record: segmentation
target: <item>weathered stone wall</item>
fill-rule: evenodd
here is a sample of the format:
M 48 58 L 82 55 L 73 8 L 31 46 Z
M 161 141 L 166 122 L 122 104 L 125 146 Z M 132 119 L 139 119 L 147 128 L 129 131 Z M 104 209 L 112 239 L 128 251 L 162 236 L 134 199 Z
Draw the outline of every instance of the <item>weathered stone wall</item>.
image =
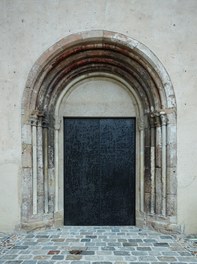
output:
M 196 132 L 197 126 L 196 103 L 197 91 L 195 86 L 197 82 L 196 71 L 197 60 L 196 56 L 197 50 L 196 38 L 197 32 L 196 26 L 197 22 L 196 12 L 197 4 L 196 0 L 164 1 L 160 0 L 138 1 L 99 0 L 95 1 L 78 0 L 66 1 L 47 1 L 19 0 L 13 1 L 1 0 L 0 5 L 0 31 L 1 35 L 0 46 L 1 58 L 0 69 L 0 116 L 1 120 L 0 139 L 0 174 L 1 178 L 0 191 L 0 231 L 12 230 L 20 224 L 21 204 L 21 104 L 23 92 L 29 71 L 36 60 L 46 49 L 62 38 L 72 33 L 95 29 L 103 29 L 122 33 L 138 40 L 150 48 L 162 62 L 166 68 L 173 82 L 177 103 L 178 112 L 177 119 L 178 130 L 177 137 L 178 142 L 177 169 L 178 191 L 178 224 L 183 225 L 187 233 L 197 233 L 197 209 L 196 205 L 197 195 L 197 165 L 196 161 L 197 153 L 195 146 L 197 142 Z M 30 152 L 31 148 L 24 151 Z

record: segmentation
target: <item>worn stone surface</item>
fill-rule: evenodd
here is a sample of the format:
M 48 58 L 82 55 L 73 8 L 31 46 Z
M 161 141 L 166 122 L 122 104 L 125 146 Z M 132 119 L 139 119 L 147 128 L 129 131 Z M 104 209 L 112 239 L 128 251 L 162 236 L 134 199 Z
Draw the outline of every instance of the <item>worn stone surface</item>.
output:
M 122 264 L 141 263 L 152 264 L 161 263 L 165 264 L 174 263 L 197 263 L 197 258 L 195 255 L 196 246 L 197 239 L 194 237 L 176 237 L 159 233 L 155 231 L 130 226 L 120 227 L 93 227 L 89 226 L 69 227 L 65 227 L 55 229 L 48 229 L 40 231 L 33 231 L 29 233 L 17 233 L 11 236 L 1 236 L 0 249 L 0 263 L 4 264 L 8 263 L 13 264 L 17 263 L 30 264 L 65 263 L 70 264 L 82 263 L 97 264 Z

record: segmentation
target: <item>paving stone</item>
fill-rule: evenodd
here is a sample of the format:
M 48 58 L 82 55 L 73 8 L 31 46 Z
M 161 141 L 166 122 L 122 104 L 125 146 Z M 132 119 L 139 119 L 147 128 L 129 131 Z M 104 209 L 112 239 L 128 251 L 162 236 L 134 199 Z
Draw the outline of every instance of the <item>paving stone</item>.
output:
M 116 242 L 113 243 L 109 242 L 108 245 L 109 246 L 115 247 L 120 245 L 120 243 Z
M 167 256 L 161 256 L 156 258 L 158 258 L 158 260 L 163 261 L 171 262 L 172 261 L 176 261 L 176 258 L 175 257 Z
M 186 256 L 188 257 L 177 257 L 178 261 L 182 262 L 186 261 L 185 262 L 187 261 L 188 262 L 197 262 L 197 258 L 193 257 L 192 257 Z
M 96 251 L 96 254 L 99 255 L 112 255 L 112 251 L 108 251 L 106 250 L 104 251 Z
M 40 234 L 39 236 L 39 234 L 34 237 L 39 238 L 49 238 L 49 235 L 42 235 Z
M 177 252 L 173 251 L 169 251 L 165 252 L 162 252 L 162 255 L 167 256 L 172 256 L 177 257 L 175 256 L 180 256 Z
M 137 261 L 139 262 L 132 262 L 129 264 L 149 264 L 151 262 L 141 262 Z M 158 263 L 160 264 L 160 262 Z
M 29 255 L 20 255 L 18 258 L 18 259 L 29 260 L 33 258 L 33 256 L 28 254 Z
M 22 263 L 22 260 L 9 260 L 2 263 L 11 264 L 18 264 Z
M 112 256 L 106 256 L 104 257 L 104 261 L 105 261 L 109 262 L 108 261 L 110 262 L 117 261 L 121 262 L 125 260 L 125 255 L 124 257 L 122 256 L 116 256 L 110 255 Z M 101 261 L 102 259 L 101 260 L 99 256 L 99 260 Z M 94 261 L 98 261 L 98 259 L 96 260 Z
M 0 258 L 1 260 L 5 259 L 3 260 L 9 260 L 7 259 L 11 260 L 12 258 L 12 260 L 17 258 L 18 255 L 6 255 L 8 254 L 4 255 L 1 257 Z
M 60 250 L 51 250 L 46 254 L 51 255 L 56 255 L 60 253 Z
M 92 264 L 112 264 L 112 262 L 106 262 L 102 261 L 104 262 L 92 262 Z
M 168 264 L 170 263 L 164 262 L 151 262 L 151 264 Z
M 143 239 L 144 242 L 149 243 L 156 243 L 158 241 L 155 239 Z
M 106 242 L 96 242 L 95 245 L 98 246 L 106 246 Z
M 127 262 L 130 261 L 136 261 L 138 258 L 134 256 L 127 256 L 125 257 L 124 257 Z
M 100 248 L 103 250 L 111 250 L 111 251 L 115 250 L 115 247 L 107 246 L 103 247 Z
M 79 242 L 79 239 L 71 238 L 70 239 L 66 239 L 66 242 Z
M 66 241 L 64 240 L 66 239 L 62 239 L 58 238 L 60 239 L 52 239 L 51 241 L 58 243 Z
M 90 246 L 95 246 L 96 244 L 97 243 L 87 242 L 84 244 L 89 247 Z
M 50 258 L 50 256 L 42 255 L 37 255 L 39 256 L 34 256 L 34 259 L 41 260 L 45 260 Z
M 141 261 L 156 261 L 157 260 L 156 257 L 152 256 L 142 256 L 138 257 L 138 260 Z
M 7 260 L 9 261 L 5 261 L 4 263 L 9 264 L 18 264 L 22 263 L 22 260 Z
M 193 255 L 189 252 L 177 252 L 177 254 L 179 254 L 181 256 L 191 256 Z
M 189 262 L 185 263 L 187 262 L 175 262 L 171 264 L 187 264 Z
M 120 255 L 125 256 L 130 255 L 130 253 L 126 251 L 114 251 L 114 255 Z
M 148 253 L 147 251 L 132 251 L 132 253 L 131 251 L 132 255 L 139 256 L 146 255 L 147 257 Z
M 163 253 L 159 251 L 155 252 L 154 250 L 146 252 L 149 254 L 147 255 L 154 256 L 158 256 L 163 255 Z
M 161 235 L 160 238 L 163 239 L 168 239 L 172 240 L 173 238 L 171 236 L 167 235 Z
M 44 255 L 48 253 L 48 250 L 42 250 L 44 249 L 40 250 L 33 250 L 32 253 L 34 255 Z
M 54 255 L 52 258 L 52 260 L 63 260 L 64 259 L 64 255 Z
M 38 242 L 26 241 L 28 242 L 24 242 L 23 245 L 26 246 L 30 246 L 38 244 Z
M 118 242 L 127 242 L 127 239 L 118 239 Z
M 109 261 L 109 256 L 99 256 L 98 258 L 98 255 L 85 255 L 87 256 L 83 256 L 82 259 L 83 260 L 87 261 L 91 261 L 92 263 L 92 261 L 97 262 L 98 260 L 101 261 Z
M 123 245 L 125 247 L 132 247 L 137 246 L 137 243 L 131 242 L 124 242 Z
M 27 246 L 22 245 L 24 246 L 20 245 L 17 245 L 19 246 L 14 246 L 13 249 L 21 249 L 19 250 L 27 249 L 29 247 Z
M 71 264 L 90 264 L 90 262 L 88 261 L 72 261 Z
M 34 238 L 36 236 L 33 234 L 29 234 L 25 237 L 28 238 Z
M 61 261 L 57 261 L 53 263 L 64 264 L 71 264 L 71 261 L 69 260 L 65 260 Z M 52 263 L 51 260 L 50 263 Z M 40 263 L 39 262 L 39 264 L 40 264 Z M 48 262 L 48 264 L 49 264 L 49 263 Z
M 167 243 L 154 243 L 154 246 L 157 247 L 169 247 L 169 244 Z
M 80 255 L 67 255 L 66 258 L 66 260 L 79 260 L 83 257 Z
M 81 242 L 90 242 L 92 240 L 87 238 L 85 239 L 81 239 Z
M 27 249 L 29 250 L 23 250 L 18 253 L 19 254 L 31 254 L 31 250 Z
M 35 260 L 27 260 L 23 261 L 23 264 L 36 264 L 38 262 Z
M 82 251 L 81 255 L 94 255 L 96 253 L 93 251 Z
M 38 259 L 37 264 L 51 264 L 55 263 L 55 261 L 49 260 L 39 260 Z M 59 264 L 59 262 L 57 263 Z
M 151 248 L 149 247 L 137 247 L 137 250 L 142 251 L 151 251 Z

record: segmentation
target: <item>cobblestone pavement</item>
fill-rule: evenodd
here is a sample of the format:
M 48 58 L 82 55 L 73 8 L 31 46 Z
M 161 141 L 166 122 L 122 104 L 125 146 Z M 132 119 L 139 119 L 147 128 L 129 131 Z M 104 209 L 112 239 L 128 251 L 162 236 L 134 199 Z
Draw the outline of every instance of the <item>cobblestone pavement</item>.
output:
M 13 264 L 46 264 L 50 263 L 81 264 L 135 264 L 139 263 L 144 264 L 152 264 L 161 263 L 159 264 L 197 263 L 197 257 L 193 255 L 197 252 L 197 237 L 192 237 L 186 241 L 182 238 L 174 237 L 170 235 L 165 235 L 151 230 L 134 227 L 61 227 L 63 228 L 50 229 L 25 233 L 17 233 L 10 236 L 0 235 L 0 263 Z

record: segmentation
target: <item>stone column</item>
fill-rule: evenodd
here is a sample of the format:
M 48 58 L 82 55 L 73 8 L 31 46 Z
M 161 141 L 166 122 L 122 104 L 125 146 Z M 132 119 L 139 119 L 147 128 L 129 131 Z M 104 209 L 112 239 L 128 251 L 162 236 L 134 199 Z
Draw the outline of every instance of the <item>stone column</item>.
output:
M 140 156 L 139 154 L 140 160 L 139 164 L 140 168 L 140 187 L 140 211 L 143 212 L 144 212 L 144 122 L 142 118 L 141 117 L 138 123 L 138 128 L 140 133 L 139 134 L 139 140 L 140 144 L 139 148 Z
M 58 157 L 59 153 L 59 132 L 61 123 L 58 117 L 56 117 L 55 128 L 55 211 L 56 213 L 59 209 L 59 205 L 58 207 L 59 201 L 59 191 L 58 187 L 59 183 L 59 161 Z
M 152 114 L 150 116 L 150 123 L 151 135 L 151 139 L 150 146 L 151 144 L 150 151 L 150 161 L 151 171 L 150 169 L 151 177 L 151 206 L 150 210 L 151 214 L 154 214 L 155 212 L 155 116 L 156 115 Z
M 156 149 L 155 166 L 156 170 L 155 171 L 155 211 L 157 215 L 159 215 L 161 214 L 162 206 L 162 185 L 161 174 L 162 162 L 161 164 L 162 158 L 162 147 L 161 128 L 161 122 L 160 118 L 158 114 L 156 114 L 155 117 L 155 151 Z
M 32 173 L 32 177 L 33 199 L 33 213 L 34 215 L 38 213 L 38 209 L 37 200 L 38 200 L 37 181 L 38 174 L 37 167 L 37 130 L 38 122 L 37 117 L 33 116 L 35 117 L 31 117 L 31 121 L 32 137 L 32 158 L 33 164 Z
M 167 183 L 166 174 L 166 132 L 167 118 L 165 113 L 163 112 L 160 113 L 160 114 L 162 129 L 162 215 L 165 216 L 166 216 L 166 181 Z
M 144 211 L 148 214 L 150 213 L 151 209 L 151 165 L 150 167 L 151 161 L 151 131 L 150 126 L 149 115 L 146 115 L 144 118 L 145 122 L 144 133 Z
M 44 163 L 43 156 L 44 153 L 43 148 L 43 132 L 42 121 L 43 117 L 41 115 L 38 119 L 37 136 L 37 177 L 37 197 L 38 213 L 44 214 L 44 166 L 43 161 Z
M 54 127 L 53 120 L 50 120 L 48 130 L 48 209 L 49 213 L 54 213 L 55 207 L 55 159 L 56 155 L 55 150 L 55 143 L 54 145 L 55 139 L 55 132 Z M 53 118 L 52 116 L 51 119 Z M 58 156 L 58 153 L 57 154 Z
M 43 142 L 44 160 L 44 212 L 47 213 L 48 213 L 48 123 L 47 119 L 44 119 L 43 122 Z

